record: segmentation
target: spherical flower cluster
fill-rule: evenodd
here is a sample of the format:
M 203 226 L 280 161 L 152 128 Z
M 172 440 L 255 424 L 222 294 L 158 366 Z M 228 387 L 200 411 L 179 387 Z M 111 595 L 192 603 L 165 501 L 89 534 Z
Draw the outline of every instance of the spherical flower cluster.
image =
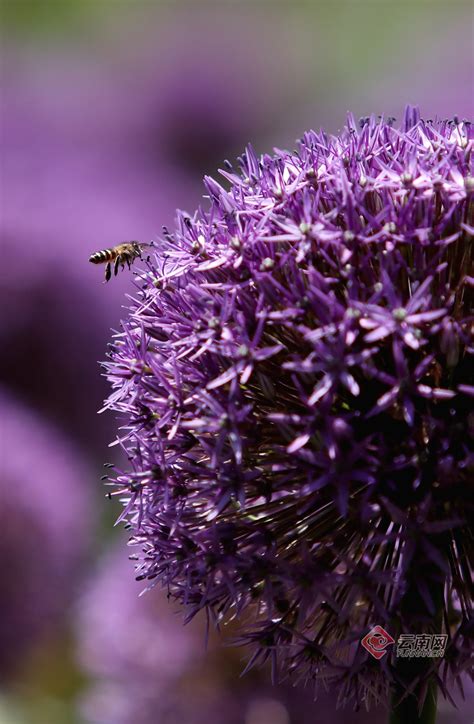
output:
M 250 663 L 271 659 L 275 670 L 337 686 L 342 701 L 385 700 L 390 686 L 401 681 L 423 701 L 434 679 L 444 692 L 467 666 L 473 623 L 469 584 L 470 557 L 467 521 L 472 502 L 474 416 L 473 339 L 472 335 L 474 195 L 472 126 L 466 121 L 425 121 L 409 106 L 400 129 L 389 119 L 370 117 L 356 123 L 352 114 L 340 135 L 306 132 L 294 150 L 258 157 L 250 147 L 239 160 L 240 172 L 227 163 L 221 173 L 227 185 L 205 177 L 210 207 L 191 216 L 180 212 L 175 232 L 166 232 L 146 270 L 138 277 L 136 298 L 111 348 L 106 370 L 114 389 L 106 405 L 119 412 L 125 424 L 119 436 L 130 464 L 112 479 L 138 551 L 137 577 L 163 585 L 193 613 L 205 608 L 216 621 L 237 618 L 242 626 L 242 640 L 256 647 Z M 393 649 L 377 662 L 358 643 L 375 623 L 393 633 L 444 632 L 449 636 L 445 655 L 413 674 L 399 673 Z

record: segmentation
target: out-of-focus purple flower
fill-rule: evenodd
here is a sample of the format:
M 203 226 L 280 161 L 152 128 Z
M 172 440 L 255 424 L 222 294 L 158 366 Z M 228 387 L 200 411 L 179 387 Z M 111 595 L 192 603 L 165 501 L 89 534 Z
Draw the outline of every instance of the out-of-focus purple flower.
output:
M 202 7 L 186 9 L 191 15 L 184 24 L 182 18 L 175 20 L 166 37 L 162 39 L 161 51 L 168 61 L 157 70 L 152 53 L 145 51 L 147 62 L 143 63 L 147 86 L 155 89 L 146 96 L 147 112 L 141 119 L 155 118 L 154 139 L 149 132 L 137 133 L 136 137 L 147 155 L 155 148 L 170 163 L 182 166 L 201 178 L 206 170 L 215 168 L 224 158 L 238 152 L 249 137 L 257 138 L 269 132 L 270 120 L 285 114 L 279 112 L 288 105 L 290 83 L 275 75 L 271 48 L 278 42 L 282 47 L 281 28 L 273 27 L 267 36 L 268 23 L 262 18 L 253 17 L 251 24 L 238 10 L 229 8 L 223 18 L 217 18 L 214 10 Z M 281 71 L 290 79 L 293 64 L 282 57 Z M 228 32 L 228 25 L 232 25 L 232 31 Z
M 45 423 L 42 418 L 21 406 L 1 389 L 0 398 L 2 443 L 0 489 L 1 498 L 0 513 L 0 568 L 2 572 L 2 590 L 0 608 L 0 673 L 3 677 L 11 673 L 26 652 L 56 630 L 76 588 L 80 576 L 81 562 L 89 543 L 92 519 L 92 501 L 87 479 L 91 475 L 73 445 Z
M 140 588 L 130 577 L 131 566 L 119 546 L 106 553 L 79 604 L 77 630 L 80 663 L 90 682 L 80 701 L 82 717 L 91 724 L 203 724 L 212 721 L 227 724 L 313 724 L 317 715 L 329 717 L 331 706 L 328 700 L 314 704 L 309 690 L 305 692 L 286 686 L 272 689 L 257 670 L 239 680 L 240 663 L 235 650 L 221 648 L 211 631 L 208 646 L 204 647 L 201 622 L 195 620 L 184 627 L 175 605 L 168 601 L 165 594 L 138 596 Z M 360 720 L 347 712 L 341 712 L 332 719 L 338 724 L 356 723 Z
M 104 724 L 123 724 L 161 722 L 208 722 L 210 711 L 223 695 L 221 691 L 210 688 L 209 682 L 204 681 L 205 690 L 201 690 L 202 679 L 209 671 L 204 672 L 205 662 L 203 641 L 196 628 L 196 622 L 184 627 L 166 597 L 139 597 L 139 586 L 126 576 L 132 565 L 117 550 L 112 550 L 103 560 L 82 601 L 79 616 L 80 659 L 85 671 L 92 677 L 92 683 L 82 702 L 83 715 L 88 722 Z
M 96 361 L 100 358 L 105 330 L 117 325 L 123 292 L 130 284 L 129 274 L 120 274 L 111 285 L 102 285 L 103 273 L 86 261 L 93 251 L 137 236 L 147 242 L 157 230 L 154 214 L 158 213 L 165 220 L 171 218 L 174 202 L 165 191 L 157 160 L 145 167 L 130 147 L 127 127 L 107 140 L 97 130 L 95 115 L 81 119 L 82 133 L 75 126 L 79 105 L 86 106 L 89 90 L 84 77 L 76 78 L 75 94 L 68 88 L 72 78 L 65 72 L 47 73 L 48 64 L 45 58 L 35 73 L 31 68 L 28 76 L 15 66 L 4 92 L 2 165 L 5 182 L 2 194 L 2 217 L 0 233 L 4 263 L 8 269 L 0 296 L 2 307 L 15 309 L 15 314 L 3 314 L 0 323 L 0 340 L 3 351 L 0 369 L 3 379 L 29 403 L 40 406 L 50 417 L 64 425 L 89 446 L 102 445 L 106 438 L 105 424 L 102 417 L 86 429 L 83 423 L 99 405 L 106 391 L 104 383 L 96 376 Z M 167 169 L 166 180 L 172 178 L 187 198 L 188 175 Z M 100 117 L 107 127 L 112 125 L 119 106 L 110 104 L 110 118 Z M 116 88 L 115 103 L 122 104 L 122 93 Z M 39 79 L 43 81 L 40 97 L 37 90 Z M 13 60 L 7 55 L 7 65 Z
M 473 131 L 468 122 L 421 121 L 418 110 L 408 106 L 402 128 L 374 116 L 356 123 L 351 114 L 341 135 L 307 132 L 295 151 L 257 157 L 250 147 L 239 161 L 240 172 L 228 165 L 221 171 L 225 185 L 206 177 L 210 209 L 179 217 L 176 231 L 162 240 L 159 254 L 140 278 L 138 297 L 115 340 L 106 368 L 114 389 L 106 405 L 120 413 L 125 426 L 119 435 L 131 464 L 113 480 L 140 555 L 137 577 L 163 585 L 193 613 L 205 608 L 217 621 L 233 616 L 244 622 L 242 640 L 256 647 L 250 664 L 271 659 L 274 669 L 338 687 L 340 700 L 368 705 L 386 700 L 390 686 L 415 687 L 421 704 L 434 676 L 444 695 L 468 664 L 472 614 L 467 517 L 472 507 L 473 376 L 472 337 Z M 393 651 L 377 662 L 357 642 L 377 623 L 395 634 L 444 631 L 449 636 L 446 656 L 409 675 L 399 672 Z
M 127 569 L 130 565 L 123 556 L 118 556 L 116 551 L 112 551 L 104 560 L 81 603 L 79 632 L 80 640 L 80 658 L 85 670 L 99 682 L 96 689 L 89 691 L 85 705 L 88 720 L 95 721 L 125 722 L 142 721 L 150 703 L 158 716 L 155 706 L 162 702 L 165 710 L 168 705 L 167 690 L 171 684 L 180 678 L 190 659 L 197 656 L 199 644 L 194 627 L 183 627 L 173 614 L 165 596 L 161 600 L 156 597 L 152 600 L 138 596 L 139 588 L 131 580 L 127 582 Z

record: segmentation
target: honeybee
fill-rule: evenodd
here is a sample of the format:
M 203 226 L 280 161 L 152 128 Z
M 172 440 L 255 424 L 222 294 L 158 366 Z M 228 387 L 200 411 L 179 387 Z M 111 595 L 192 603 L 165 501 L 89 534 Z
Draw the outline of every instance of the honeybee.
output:
M 90 262 L 96 264 L 106 264 L 105 277 L 105 282 L 110 280 L 112 273 L 112 263 L 113 261 L 114 275 L 117 275 L 119 267 L 125 268 L 126 263 L 129 269 L 136 258 L 141 258 L 143 249 L 152 245 L 150 244 L 144 244 L 137 241 L 132 241 L 119 244 L 114 247 L 95 252 L 89 258 Z

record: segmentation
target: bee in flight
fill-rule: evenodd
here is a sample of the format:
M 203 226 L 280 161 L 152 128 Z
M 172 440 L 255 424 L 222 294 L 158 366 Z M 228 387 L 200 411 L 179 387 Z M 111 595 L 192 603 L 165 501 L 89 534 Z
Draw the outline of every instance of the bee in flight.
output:
M 114 247 L 95 252 L 89 258 L 90 262 L 96 264 L 106 264 L 105 277 L 105 282 L 109 281 L 112 275 L 112 262 L 114 269 L 114 275 L 117 275 L 119 267 L 125 268 L 126 263 L 129 269 L 136 258 L 141 258 L 143 249 L 152 245 L 150 244 L 145 244 L 135 241 L 120 243 Z

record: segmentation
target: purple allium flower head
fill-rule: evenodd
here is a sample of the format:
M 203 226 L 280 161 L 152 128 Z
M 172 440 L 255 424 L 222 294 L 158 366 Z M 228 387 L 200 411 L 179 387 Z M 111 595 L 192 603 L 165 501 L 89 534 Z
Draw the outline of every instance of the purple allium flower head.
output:
M 434 671 L 442 690 L 467 667 L 472 629 L 467 521 L 472 502 L 474 420 L 473 416 L 472 259 L 473 210 L 472 125 L 462 120 L 423 122 L 417 109 L 408 107 L 401 127 L 371 116 L 356 123 L 351 113 L 341 135 L 305 132 L 296 151 L 257 156 L 250 146 L 239 160 L 240 171 L 228 165 L 221 171 L 225 185 L 205 177 L 209 207 L 190 216 L 180 212 L 176 230 L 160 241 L 159 252 L 139 279 L 137 297 L 112 347 L 106 370 L 114 389 L 107 404 L 125 420 L 121 437 L 130 465 L 113 479 L 139 554 L 137 577 L 163 585 L 193 613 L 205 608 L 217 622 L 235 616 L 242 624 L 242 639 L 256 647 L 251 663 L 271 659 L 274 668 L 304 679 L 331 681 L 344 701 L 382 702 L 397 674 L 393 650 L 379 663 L 358 644 L 372 625 L 379 624 L 394 632 L 443 631 L 449 635 L 446 655 L 407 683 L 419 686 L 421 702 Z
M 22 656 L 58 629 L 58 624 L 73 595 L 89 540 L 92 520 L 91 490 L 86 481 L 90 474 L 75 447 L 47 424 L 41 417 L 20 405 L 0 388 L 0 404 L 2 419 L 2 442 L 0 488 L 0 566 L 2 573 L 2 592 L 0 606 L 0 674 L 2 678 L 13 673 Z

